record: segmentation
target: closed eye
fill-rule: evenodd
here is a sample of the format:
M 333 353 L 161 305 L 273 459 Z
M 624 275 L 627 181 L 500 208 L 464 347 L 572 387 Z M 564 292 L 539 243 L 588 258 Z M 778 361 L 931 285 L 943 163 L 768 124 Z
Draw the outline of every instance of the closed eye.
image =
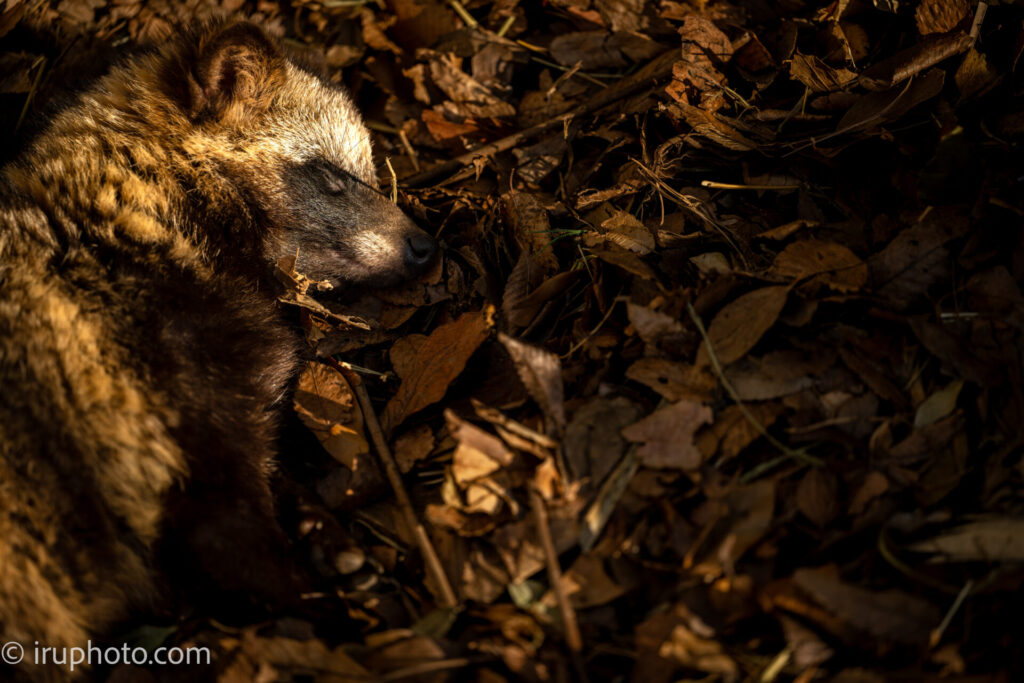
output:
M 358 186 L 364 187 L 375 193 L 386 196 L 380 189 L 369 184 L 353 174 L 327 161 L 320 161 L 314 163 L 319 172 L 325 192 L 332 195 L 340 195 L 352 192 Z
M 332 195 L 339 195 L 351 192 L 354 188 L 356 184 L 360 184 L 358 179 L 346 171 L 337 167 L 329 163 L 325 162 L 318 165 L 323 182 L 323 187 L 325 192 Z

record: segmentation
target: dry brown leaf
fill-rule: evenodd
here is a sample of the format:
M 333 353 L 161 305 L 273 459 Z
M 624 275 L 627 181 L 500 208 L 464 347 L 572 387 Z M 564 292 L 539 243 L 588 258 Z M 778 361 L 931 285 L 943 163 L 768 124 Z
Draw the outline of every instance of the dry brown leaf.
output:
M 354 660 L 344 651 L 344 646 L 339 646 L 331 650 L 320 639 L 298 640 L 281 637 L 262 637 L 257 635 L 254 629 L 246 629 L 238 639 L 230 638 L 222 642 L 227 648 L 238 651 L 231 663 L 217 678 L 218 683 L 240 683 L 261 680 L 256 674 L 277 669 L 273 677 L 283 672 L 298 673 L 312 669 L 318 672 L 318 680 L 327 683 L 353 683 L 364 680 L 370 675 L 369 671 Z
M 397 628 L 386 631 L 366 635 L 366 647 L 371 651 L 366 654 L 365 665 L 379 675 L 381 673 L 402 670 L 418 666 L 429 667 L 446 656 L 445 650 L 432 638 L 409 629 Z
M 918 298 L 924 296 L 932 285 L 949 277 L 949 256 L 945 244 L 966 233 L 970 224 L 965 216 L 959 213 L 934 210 L 920 222 L 900 232 L 883 250 L 872 257 L 868 262 L 872 284 L 878 292 L 890 305 L 899 309 L 906 308 Z
M 999 82 L 1000 78 L 999 72 L 989 61 L 984 54 L 972 47 L 965 56 L 955 75 L 955 81 L 962 97 L 966 98 L 977 97 L 987 92 Z
M 814 276 L 813 282 L 823 284 L 838 291 L 845 292 L 855 291 L 867 283 L 868 273 L 867 265 L 845 246 L 835 243 L 816 240 L 800 240 L 790 244 L 777 256 L 770 271 L 773 275 L 783 278 L 799 280 Z
M 888 58 L 866 70 L 861 76 L 859 83 L 870 90 L 885 90 L 917 76 L 922 72 L 953 56 L 969 49 L 975 41 L 966 34 L 958 33 L 924 37 L 910 47 Z
M 879 88 L 879 92 L 871 92 L 864 95 L 852 105 L 838 123 L 836 129 L 837 134 L 866 130 L 899 118 L 919 104 L 939 94 L 945 81 L 945 73 L 939 69 L 933 69 L 922 76 L 916 77 L 911 81 L 887 89 Z
M 627 313 L 630 321 L 639 336 L 647 343 L 656 345 L 663 341 L 689 337 L 692 333 L 688 332 L 680 320 L 665 314 L 628 301 L 627 306 Z
M 963 525 L 954 529 L 913 545 L 912 549 L 919 552 L 939 554 L 935 561 L 962 562 L 1024 562 L 1024 519 L 1008 517 L 994 517 Z
M 721 309 L 712 321 L 707 331 L 709 341 L 720 363 L 725 366 L 743 357 L 775 323 L 785 304 L 790 290 L 789 286 L 773 286 L 759 289 L 743 295 Z M 702 367 L 711 364 L 706 342 L 698 350 L 696 365 Z
M 558 271 L 558 262 L 551 247 L 552 238 L 551 227 L 547 211 L 534 194 L 513 190 L 501 196 L 501 205 L 504 222 L 508 226 L 521 250 L 528 253 L 536 262 L 544 277 L 549 277 Z
M 575 31 L 556 36 L 551 42 L 549 49 L 552 56 L 560 64 L 571 67 L 577 64 L 584 70 L 599 68 L 617 68 L 627 66 L 631 61 L 644 62 L 654 57 L 665 49 L 648 37 L 638 33 L 595 31 Z
M 622 436 L 631 442 L 643 444 L 637 453 L 646 467 L 665 469 L 696 470 L 702 462 L 702 455 L 693 442 L 695 432 L 703 424 L 709 423 L 713 417 L 709 407 L 683 400 L 664 407 L 643 419 L 621 430 Z
M 823 62 L 818 56 L 795 53 L 790 62 L 790 73 L 793 78 L 799 81 L 816 93 L 825 93 L 844 89 L 854 83 L 859 75 L 847 69 L 836 69 Z
M 563 588 L 568 595 L 573 606 L 579 610 L 606 604 L 620 597 L 633 587 L 613 579 L 607 572 L 602 558 L 591 552 L 580 556 L 562 576 Z M 553 592 L 549 591 L 541 602 L 556 608 L 556 603 Z
M 435 444 L 432 430 L 426 425 L 419 425 L 399 436 L 396 440 L 394 446 L 394 454 L 396 462 L 403 473 L 410 471 L 415 464 L 428 456 L 433 449 Z
M 422 49 L 417 52 L 418 59 L 429 59 L 429 64 L 431 79 L 449 98 L 443 105 L 445 109 L 462 116 L 480 118 L 495 118 L 515 115 L 516 111 L 515 107 L 499 98 L 484 86 L 462 71 L 461 65 L 462 59 L 453 54 L 436 52 Z
M 449 468 L 450 478 L 446 479 L 446 486 L 442 487 L 442 495 L 446 503 L 467 513 L 496 514 L 506 502 L 515 507 L 510 491 L 510 479 L 505 469 L 514 463 L 516 456 L 499 438 L 469 422 L 462 420 L 450 410 L 445 410 L 445 416 L 449 430 L 458 444 L 452 457 L 452 463 Z
M 918 406 L 913 423 L 915 428 L 922 428 L 932 424 L 950 415 L 956 408 L 957 400 L 964 384 L 963 380 L 955 380 L 945 387 L 935 392 Z
M 647 280 L 656 280 L 658 276 L 656 272 L 646 263 L 640 259 L 637 255 L 627 251 L 611 249 L 592 249 L 589 250 L 601 260 Z
M 723 460 L 734 457 L 761 435 L 760 430 L 750 422 L 738 405 L 730 405 L 718 413 L 712 424 L 699 430 L 695 443 L 706 461 L 716 455 Z M 746 404 L 746 408 L 761 426 L 766 428 L 772 425 L 784 410 L 781 404 L 772 402 Z
M 951 31 L 967 18 L 972 8 L 971 0 L 921 0 L 915 12 L 916 23 L 919 31 L 922 35 L 934 33 L 946 33 Z
M 682 399 L 698 402 L 709 402 L 717 387 L 717 380 L 709 369 L 680 363 L 661 358 L 641 358 L 628 368 L 626 372 L 627 378 L 642 383 L 669 401 L 678 401 Z
M 770 351 L 760 358 L 749 357 L 733 365 L 726 370 L 725 375 L 743 401 L 759 401 L 782 397 L 796 393 L 814 385 L 814 377 L 825 371 L 833 363 L 834 358 L 828 354 L 809 356 L 794 350 Z
M 864 481 L 851 498 L 850 507 L 850 512 L 857 516 L 865 511 L 870 503 L 889 490 L 889 483 L 885 475 L 877 471 L 871 471 L 865 477 Z
M 486 317 L 483 312 L 465 313 L 454 321 L 438 327 L 418 346 L 408 363 L 407 375 L 403 379 L 395 395 L 388 403 L 382 415 L 382 425 L 387 433 L 399 425 L 406 417 L 439 400 L 444 396 L 450 383 L 461 373 L 471 355 L 488 336 Z
M 734 681 L 739 679 L 739 666 L 726 652 L 722 644 L 715 640 L 699 634 L 686 625 L 677 624 L 666 641 L 662 643 L 658 653 L 662 657 L 674 659 L 684 666 L 719 676 L 726 681 Z
M 649 229 L 633 215 L 622 211 L 616 211 L 613 215 L 601 223 L 601 227 L 607 231 L 602 236 L 606 239 L 628 250 L 641 255 L 649 254 L 655 248 L 655 240 Z
M 318 362 L 308 362 L 299 378 L 293 399 L 294 409 L 302 422 L 315 434 L 322 445 L 334 458 L 350 469 L 354 469 L 358 456 L 369 453 L 369 445 L 364 435 L 363 417 L 352 391 L 343 375 L 333 368 Z
M 693 128 L 693 132 L 714 142 L 728 149 L 739 151 L 749 151 L 756 148 L 757 144 L 746 137 L 735 127 L 726 122 L 723 117 L 680 101 L 668 106 L 668 112 L 684 120 Z
M 940 624 L 942 613 L 929 602 L 897 590 L 873 591 L 839 580 L 830 569 L 799 569 L 793 576 L 795 583 L 845 624 L 879 639 L 900 643 L 921 645 L 928 642 L 929 633 Z
M 838 481 L 835 475 L 823 467 L 812 467 L 803 476 L 797 488 L 796 495 L 796 504 L 801 513 L 819 527 L 825 527 L 838 516 L 840 509 L 838 498 Z
M 557 355 L 535 346 L 530 345 L 501 333 L 497 337 L 512 358 L 519 376 L 532 397 L 541 408 L 549 419 L 549 435 L 563 434 L 566 422 L 560 360 Z
M 427 339 L 427 335 L 417 334 L 411 334 L 400 338 L 393 343 L 388 353 L 392 367 L 399 378 L 404 379 L 410 375 L 415 369 L 418 355 L 423 344 Z
M 640 407 L 624 397 L 594 397 L 578 408 L 574 413 L 567 427 L 563 443 L 565 462 L 571 476 L 578 480 L 587 480 L 591 487 L 601 483 L 608 474 L 620 460 L 626 448 L 626 443 L 620 432 L 622 428 L 636 421 L 640 415 Z

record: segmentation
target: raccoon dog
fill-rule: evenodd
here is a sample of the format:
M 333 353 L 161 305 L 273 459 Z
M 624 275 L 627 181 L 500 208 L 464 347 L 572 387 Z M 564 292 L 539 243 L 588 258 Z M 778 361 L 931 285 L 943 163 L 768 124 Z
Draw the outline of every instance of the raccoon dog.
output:
M 275 522 L 265 469 L 273 451 L 276 409 L 297 367 L 297 337 L 279 317 L 268 275 L 277 259 L 298 253 L 296 269 L 315 280 L 328 280 L 339 289 L 388 286 L 416 277 L 434 261 L 438 244 L 377 191 L 369 135 L 346 93 L 296 65 L 264 31 L 246 22 L 214 26 L 116 67 L 53 119 L 19 158 L 0 170 L 0 640 L 57 647 L 83 646 L 123 620 L 158 603 L 167 581 L 272 604 L 290 599 L 298 581 L 285 561 L 285 540 Z M 59 680 L 66 673 L 23 664 L 10 675 Z

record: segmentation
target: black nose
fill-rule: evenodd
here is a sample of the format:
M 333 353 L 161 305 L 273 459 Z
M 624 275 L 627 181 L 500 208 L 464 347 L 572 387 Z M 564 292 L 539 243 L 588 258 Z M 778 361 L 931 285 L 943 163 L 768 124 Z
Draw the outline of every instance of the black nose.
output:
M 438 251 L 438 242 L 428 234 L 420 232 L 408 238 L 405 251 L 405 261 L 407 266 L 414 269 L 419 269 L 429 264 L 434 258 Z

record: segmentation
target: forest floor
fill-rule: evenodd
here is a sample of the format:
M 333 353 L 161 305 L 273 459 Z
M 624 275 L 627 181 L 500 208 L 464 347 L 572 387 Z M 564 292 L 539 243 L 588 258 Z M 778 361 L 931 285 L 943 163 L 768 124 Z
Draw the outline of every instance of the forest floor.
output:
M 98 51 L 159 43 L 180 26 L 222 13 L 248 18 L 323 57 L 332 77 L 349 87 L 374 132 L 383 188 L 394 186 L 399 205 L 445 244 L 444 257 L 425 282 L 339 305 L 316 301 L 288 263 L 277 264 L 315 355 L 300 378 L 278 478 L 282 521 L 319 589 L 301 614 L 238 624 L 197 614 L 171 626 L 138 628 L 138 640 L 212 647 L 211 667 L 113 670 L 110 680 L 323 681 L 772 681 L 1019 680 L 1024 674 L 1024 392 L 1024 185 L 1024 10 L 1007 3 L 969 0 L 657 0 L 379 0 L 187 0 L 0 0 L 0 118 L 12 149 L 44 109 L 64 74 L 87 65 Z

